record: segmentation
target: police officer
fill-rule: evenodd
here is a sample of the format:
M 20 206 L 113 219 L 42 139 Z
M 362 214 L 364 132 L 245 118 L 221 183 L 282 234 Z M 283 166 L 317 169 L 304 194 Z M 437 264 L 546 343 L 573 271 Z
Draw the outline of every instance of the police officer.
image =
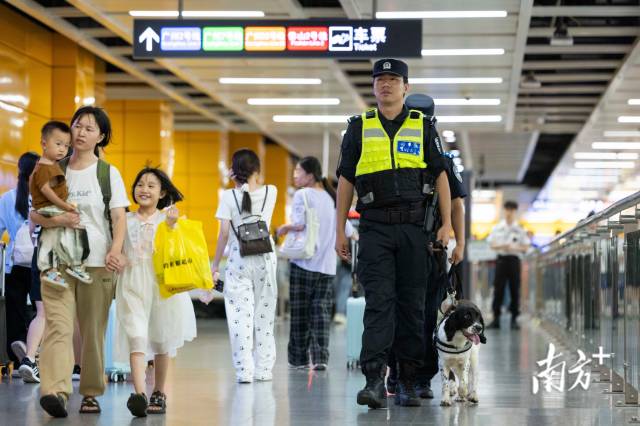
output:
M 446 283 L 442 282 L 446 278 L 440 271 L 438 266 L 434 264 L 431 270 L 431 275 L 429 279 L 425 301 L 425 356 L 423 366 L 417 369 L 415 390 L 420 398 L 434 398 L 431 388 L 431 380 L 438 371 L 438 355 L 433 342 L 433 331 L 436 325 L 438 308 L 443 299 L 446 292 Z M 455 240 L 455 246 L 449 261 L 454 268 L 463 260 L 465 244 L 465 214 L 464 199 L 467 195 L 462 178 L 453 160 L 453 155 L 449 152 L 443 152 L 443 158 L 451 195 L 451 217 Z M 418 94 L 413 94 L 407 97 L 405 104 L 408 108 L 418 109 L 428 117 L 434 117 L 434 103 L 432 98 L 426 95 Z M 387 381 L 387 390 L 391 393 L 396 393 L 397 377 L 397 365 L 395 357 L 392 353 L 389 359 L 390 372 Z
M 421 405 L 414 388 L 416 368 L 422 364 L 424 357 L 424 301 L 431 263 L 429 259 L 426 234 L 423 230 L 426 202 L 430 179 L 428 171 L 437 176 L 436 186 L 441 198 L 440 209 L 443 225 L 437 232 L 437 238 L 446 246 L 451 231 L 450 192 L 441 154 L 435 143 L 436 133 L 431 123 L 420 111 L 407 109 L 404 105 L 404 97 L 408 89 L 408 66 L 400 60 L 385 59 L 375 62 L 373 69 L 373 88 L 378 107 L 351 118 L 343 140 L 338 174 L 336 249 L 341 258 L 349 259 L 349 247 L 344 230 L 345 223 L 355 188 L 358 198 L 356 209 L 361 215 L 359 228 L 360 234 L 357 274 L 365 292 L 366 303 L 360 360 L 367 384 L 358 394 L 357 403 L 372 408 L 383 408 L 387 406 L 384 378 L 388 353 L 393 349 L 399 362 L 399 384 L 395 402 L 400 405 Z

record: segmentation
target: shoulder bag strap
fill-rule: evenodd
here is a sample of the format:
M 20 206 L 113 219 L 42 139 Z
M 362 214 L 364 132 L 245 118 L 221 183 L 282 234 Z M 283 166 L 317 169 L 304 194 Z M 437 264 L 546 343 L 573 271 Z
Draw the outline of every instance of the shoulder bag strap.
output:
M 98 158 L 97 169 L 97 177 L 100 188 L 102 193 L 104 206 L 105 206 L 104 215 L 108 222 L 111 234 L 112 234 L 112 222 L 110 208 L 110 203 L 112 196 L 111 188 L 110 171 L 110 164 Z
M 265 185 L 266 190 L 265 191 L 265 196 L 263 201 L 262 210 L 261 208 L 261 213 L 263 212 L 265 207 L 268 195 L 268 185 Z

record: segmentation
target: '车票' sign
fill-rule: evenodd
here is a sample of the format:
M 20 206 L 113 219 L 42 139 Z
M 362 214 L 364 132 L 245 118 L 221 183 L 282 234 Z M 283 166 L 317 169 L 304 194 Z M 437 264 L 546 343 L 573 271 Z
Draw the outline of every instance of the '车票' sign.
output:
M 180 20 L 152 20 L 134 20 L 134 58 L 174 57 L 214 57 L 311 58 L 365 58 L 388 57 L 420 57 L 422 44 L 422 20 L 349 20 L 345 19 L 325 20 Z

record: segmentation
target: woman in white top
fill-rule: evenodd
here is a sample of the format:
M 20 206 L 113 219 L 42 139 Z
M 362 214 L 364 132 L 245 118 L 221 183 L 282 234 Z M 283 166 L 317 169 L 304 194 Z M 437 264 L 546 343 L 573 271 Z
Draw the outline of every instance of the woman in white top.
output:
M 225 272 L 224 297 L 234 364 L 238 383 L 251 383 L 254 379 L 264 381 L 272 379 L 272 370 L 275 360 L 274 319 L 277 299 L 276 260 L 273 241 L 270 241 L 272 252 L 241 257 L 239 243 L 236 235 L 240 225 L 261 220 L 270 225 L 277 195 L 277 187 L 270 185 L 264 186 L 259 183 L 260 160 L 252 150 L 243 149 L 233 153 L 232 164 L 232 174 L 237 187 L 224 191 L 216 215 L 221 223 L 213 266 L 214 281 L 218 279 L 218 268 L 227 244 L 230 250 Z
M 322 177 L 321 165 L 316 157 L 304 157 L 296 166 L 294 172 L 294 184 L 300 188 L 294 195 L 291 217 L 291 224 L 279 227 L 278 235 L 290 232 L 302 232 L 305 228 L 305 198 L 308 208 L 315 209 L 319 223 L 318 237 L 314 255 L 308 259 L 291 260 L 290 287 L 291 326 L 288 350 L 288 359 L 290 368 L 305 368 L 311 364 L 315 370 L 326 370 L 329 356 L 329 329 L 331 317 L 332 289 L 336 271 L 335 233 L 336 219 L 335 205 L 336 195 L 326 178 Z M 347 221 L 346 233 L 349 238 L 354 232 Z
M 115 293 L 114 273 L 122 270 L 127 262 L 122 251 L 126 228 L 125 208 L 130 205 L 122 178 L 118 170 L 99 159 L 99 148 L 107 147 L 111 134 L 110 122 L 106 113 L 100 108 L 88 106 L 77 110 L 71 121 L 71 134 L 73 153 L 69 159 L 65 174 L 69 192 L 68 201 L 76 205 L 79 213 L 68 213 L 47 219 L 33 211 L 31 215 L 34 222 L 44 227 L 66 226 L 87 228 L 90 252 L 86 261 L 87 269 L 93 278 L 93 284 L 85 284 L 63 272 L 63 277 L 70 287 L 62 289 L 43 283 L 41 288 L 46 320 L 45 334 L 40 355 L 41 377 L 41 407 L 53 417 L 67 417 L 67 400 L 72 391 L 71 373 L 74 367 L 73 339 L 74 321 L 77 315 L 82 337 L 82 371 L 79 390 L 83 397 L 80 413 L 99 413 L 101 409 L 95 397 L 104 394 L 104 341 L 109 309 Z M 102 185 L 98 178 L 101 170 L 106 168 L 108 174 L 103 174 Z M 111 196 L 110 201 L 102 189 L 110 187 Z M 108 199 L 108 209 L 104 204 Z

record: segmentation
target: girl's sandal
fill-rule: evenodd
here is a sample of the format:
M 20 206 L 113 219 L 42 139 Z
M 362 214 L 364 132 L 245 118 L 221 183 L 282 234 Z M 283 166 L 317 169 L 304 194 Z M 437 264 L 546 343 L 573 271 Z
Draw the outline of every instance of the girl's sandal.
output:
M 148 407 L 148 403 L 146 394 L 142 393 L 132 393 L 129 398 L 127 402 L 127 407 L 133 416 L 138 417 L 146 417 L 147 415 L 146 411 Z
M 101 413 L 101 409 L 99 404 L 97 400 L 92 396 L 85 396 L 81 402 L 81 406 L 79 412 L 85 414 L 97 414 Z
M 147 409 L 147 414 L 166 414 L 166 394 L 159 391 L 154 391 L 149 400 L 149 406 Z

